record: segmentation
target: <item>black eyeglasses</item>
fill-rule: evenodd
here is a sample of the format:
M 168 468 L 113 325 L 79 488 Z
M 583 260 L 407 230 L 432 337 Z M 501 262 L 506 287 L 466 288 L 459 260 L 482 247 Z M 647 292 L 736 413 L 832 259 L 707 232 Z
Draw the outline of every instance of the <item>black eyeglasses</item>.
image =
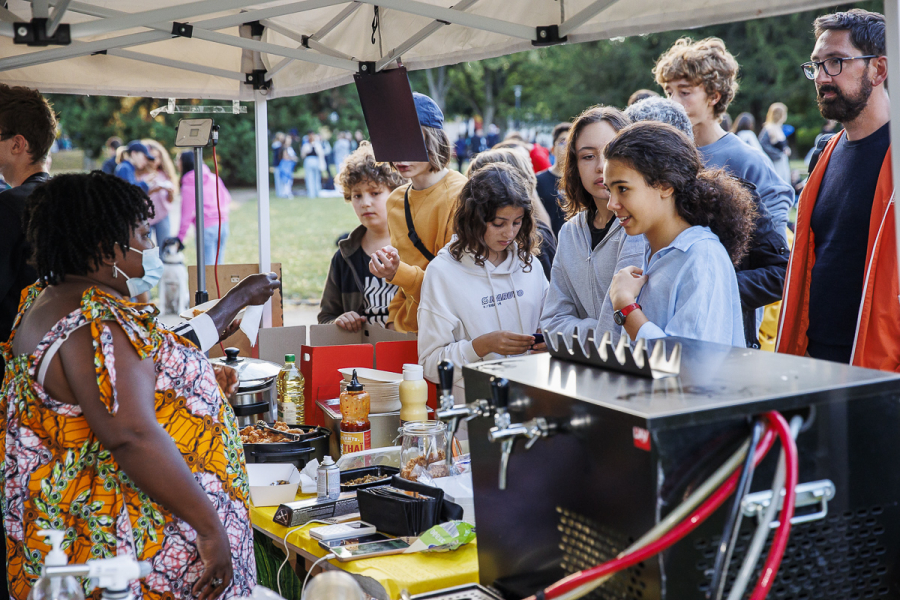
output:
M 13 137 L 18 134 L 12 133 L 4 133 L 0 132 L 0 141 L 4 141 Z
M 879 55 L 867 55 L 863 56 L 844 58 L 839 57 L 829 58 L 822 61 L 811 61 L 801 65 L 805 75 L 808 79 L 813 80 L 818 76 L 820 68 L 823 68 L 826 74 L 831 77 L 835 77 L 841 74 L 842 70 L 843 62 L 852 60 L 877 58 Z

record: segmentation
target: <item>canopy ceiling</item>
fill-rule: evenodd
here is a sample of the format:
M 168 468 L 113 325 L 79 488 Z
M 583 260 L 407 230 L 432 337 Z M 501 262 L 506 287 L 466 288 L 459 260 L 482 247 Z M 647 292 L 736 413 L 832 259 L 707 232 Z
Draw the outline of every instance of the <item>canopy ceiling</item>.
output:
M 362 62 L 376 63 L 366 68 L 391 68 L 398 56 L 409 70 L 420 69 L 503 55 L 532 48 L 532 41 L 552 39 L 554 24 L 573 43 L 778 15 L 829 6 L 834 0 L 676 0 L 460 0 L 450 9 L 450 0 L 282 0 L 245 6 L 246 0 L 157 0 L 152 3 L 129 0 L 9 0 L 7 9 L 0 10 L 0 82 L 39 88 L 41 92 L 183 98 L 254 99 L 253 85 L 246 82 L 248 73 L 269 80 L 268 98 L 305 94 L 349 83 Z M 35 47 L 14 43 L 17 21 L 31 21 L 32 17 L 47 18 L 51 30 L 55 23 L 69 24 L 70 44 Z M 191 37 L 173 36 L 173 25 L 180 23 L 192 24 Z M 376 4 L 379 25 L 372 39 Z M 255 21 L 263 27 L 240 26 Z

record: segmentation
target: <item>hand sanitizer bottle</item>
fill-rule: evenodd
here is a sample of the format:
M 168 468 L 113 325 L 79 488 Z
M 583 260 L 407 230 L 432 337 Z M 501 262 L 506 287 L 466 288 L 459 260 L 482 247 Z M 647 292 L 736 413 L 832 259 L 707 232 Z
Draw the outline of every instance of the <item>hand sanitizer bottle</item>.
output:
M 42 576 L 28 595 L 28 600 L 84 600 L 83 588 L 73 576 L 51 578 Z M 57 530 L 42 530 L 37 533 L 48 538 L 52 549 L 46 556 L 44 566 L 62 566 L 67 564 L 67 555 L 61 548 L 65 533 Z

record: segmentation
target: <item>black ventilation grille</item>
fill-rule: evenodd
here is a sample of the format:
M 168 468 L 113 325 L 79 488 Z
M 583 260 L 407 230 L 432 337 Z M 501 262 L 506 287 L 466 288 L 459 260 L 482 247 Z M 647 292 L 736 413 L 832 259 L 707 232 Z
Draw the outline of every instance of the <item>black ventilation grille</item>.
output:
M 575 512 L 557 506 L 558 528 L 560 535 L 559 549 L 563 552 L 562 568 L 568 574 L 591 568 L 616 557 L 616 555 L 630 545 L 634 540 L 599 524 L 595 521 Z M 644 600 L 647 585 L 643 578 L 645 564 L 642 562 L 616 575 L 603 586 L 585 597 L 596 600 Z
M 888 540 L 884 539 L 885 529 L 879 520 L 884 508 L 876 506 L 853 511 L 829 514 L 825 519 L 792 526 L 790 538 L 780 569 L 768 598 L 774 600 L 812 600 L 821 598 L 847 600 L 884 597 L 889 594 L 889 585 L 886 578 L 887 566 L 884 562 Z M 695 567 L 706 574 L 698 588 L 704 598 L 708 589 L 715 552 L 719 539 L 700 538 L 693 540 L 693 545 L 702 557 Z M 730 589 L 752 537 L 755 521 L 744 520 L 729 569 L 726 590 Z M 773 537 L 771 533 L 765 550 L 748 587 L 749 593 L 757 580 Z

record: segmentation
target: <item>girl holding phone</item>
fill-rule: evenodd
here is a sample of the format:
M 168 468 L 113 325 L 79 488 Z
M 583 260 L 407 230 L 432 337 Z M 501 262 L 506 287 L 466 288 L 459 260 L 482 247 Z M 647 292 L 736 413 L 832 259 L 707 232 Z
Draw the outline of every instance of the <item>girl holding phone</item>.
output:
M 418 313 L 419 328 L 418 353 L 426 378 L 438 382 L 438 364 L 445 359 L 460 365 L 545 349 L 544 344 L 537 343 L 533 334 L 538 330 L 540 314 L 548 287 L 545 275 L 533 256 L 533 251 L 540 243 L 535 232 L 531 186 L 514 166 L 504 163 L 491 163 L 474 172 L 460 194 L 454 218 L 455 234 L 448 245 L 442 249 L 426 271 Z M 462 390 L 461 369 L 456 369 L 454 384 L 458 391 Z
M 677 336 L 744 347 L 745 343 L 740 300 L 734 267 L 748 251 L 756 215 L 751 195 L 739 182 L 721 170 L 703 170 L 701 158 L 692 141 L 671 125 L 647 121 L 624 128 L 605 148 L 604 181 L 610 192 L 609 206 L 628 236 L 644 235 L 648 244 L 641 267 L 629 267 L 619 270 L 612 280 L 610 295 L 617 322 L 632 339 Z

